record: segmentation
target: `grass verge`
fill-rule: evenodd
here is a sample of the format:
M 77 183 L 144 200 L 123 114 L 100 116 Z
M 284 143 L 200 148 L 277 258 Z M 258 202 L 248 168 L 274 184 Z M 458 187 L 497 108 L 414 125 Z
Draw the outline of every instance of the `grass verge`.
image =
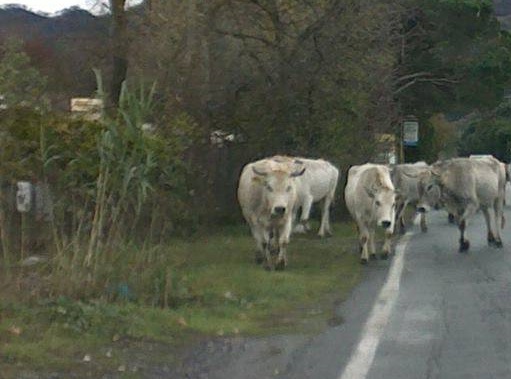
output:
M 283 272 L 267 272 L 253 262 L 254 243 L 245 228 L 224 229 L 221 233 L 198 237 L 192 241 L 179 241 L 170 246 L 159 247 L 155 263 L 162 267 L 162 275 L 166 277 L 165 291 L 171 293 L 166 307 L 148 307 L 144 289 L 151 281 L 144 281 L 144 286 L 136 286 L 145 273 L 139 268 L 129 277 L 117 278 L 105 291 L 105 296 L 94 299 L 74 299 L 60 296 L 56 298 L 37 296 L 20 301 L 17 295 L 18 282 L 26 280 L 34 273 L 25 268 L 0 288 L 0 294 L 4 300 L 0 304 L 0 363 L 5 377 L 18 377 L 23 370 L 34 370 L 38 372 L 81 372 L 96 375 L 135 367 L 129 353 L 130 347 L 145 341 L 162 344 L 169 347 L 164 356 L 149 354 L 146 358 L 153 361 L 168 360 L 190 341 L 203 336 L 260 335 L 280 333 L 314 332 L 326 325 L 326 321 L 332 317 L 333 301 L 343 300 L 360 277 L 359 255 L 354 253 L 354 230 L 352 224 L 335 224 L 333 238 L 321 239 L 314 236 L 295 236 L 289 248 L 289 268 Z M 112 292 L 121 293 L 116 302 L 106 302 L 105 298 L 112 298 Z M 131 256 L 128 252 L 124 258 L 129 262 Z M 138 362 L 139 367 L 143 367 L 145 362 Z M 138 377 L 134 370 L 131 375 Z

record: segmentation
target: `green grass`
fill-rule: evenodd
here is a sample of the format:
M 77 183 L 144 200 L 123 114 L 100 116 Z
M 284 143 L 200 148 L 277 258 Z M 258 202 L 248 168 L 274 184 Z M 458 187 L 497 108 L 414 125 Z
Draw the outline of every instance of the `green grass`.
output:
M 42 370 L 95 369 L 99 373 L 114 369 L 125 360 L 129 361 L 129 346 L 135 341 L 162 343 L 178 348 L 195 338 L 203 336 L 260 335 L 279 333 L 305 333 L 314 332 L 326 326 L 326 321 L 333 316 L 333 302 L 345 299 L 361 274 L 355 247 L 354 229 L 351 224 L 335 224 L 333 238 L 321 239 L 314 236 L 294 236 L 288 250 L 289 265 L 285 272 L 267 272 L 254 263 L 254 242 L 245 228 L 232 228 L 217 234 L 201 236 L 192 241 L 178 241 L 171 246 L 159 247 L 142 268 L 134 264 L 134 255 L 126 252 L 125 263 L 117 263 L 133 269 L 133 275 L 113 277 L 112 284 L 117 280 L 125 285 L 130 294 L 130 302 L 105 302 L 108 296 L 78 301 L 65 297 L 51 300 L 35 299 L 25 302 L 15 302 L 13 295 L 0 305 L 0 366 L 6 367 L 6 372 L 15 372 L 20 367 Z M 153 279 L 156 273 L 167 278 L 166 291 L 170 292 L 168 308 L 147 306 L 151 299 L 160 297 L 146 294 L 158 283 L 161 292 L 161 281 Z M 86 364 L 81 361 L 84 355 L 110 348 L 116 353 L 108 359 L 104 353 L 93 354 L 93 362 Z M 20 335 L 13 331 L 12 326 L 21 328 Z

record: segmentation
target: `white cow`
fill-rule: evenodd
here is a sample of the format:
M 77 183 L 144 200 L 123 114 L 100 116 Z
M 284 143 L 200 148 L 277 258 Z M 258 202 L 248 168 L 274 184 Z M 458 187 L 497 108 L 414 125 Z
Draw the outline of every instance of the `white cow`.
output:
M 486 154 L 473 154 L 468 157 L 471 159 L 492 158 L 500 162 L 503 167 L 504 167 L 505 173 L 506 183 L 511 181 L 511 176 L 510 165 L 499 161 L 499 160 L 492 155 Z M 506 205 L 506 202 L 504 197 L 504 205 Z
M 294 158 L 296 163 L 302 163 L 306 169 L 305 173 L 296 179 L 298 201 L 295 210 L 295 215 L 301 207 L 301 213 L 299 222 L 294 231 L 298 233 L 302 233 L 310 229 L 308 222 L 310 215 L 312 204 L 322 201 L 322 212 L 321 223 L 318 234 L 321 237 L 331 233 L 329 213 L 330 207 L 334 199 L 336 189 L 339 178 L 339 170 L 329 162 L 321 159 Z
M 400 232 L 404 232 L 405 230 L 404 214 L 406 207 L 410 204 L 416 206 L 420 198 L 418 185 L 419 179 L 419 175 L 430 170 L 429 166 L 424 162 L 417 162 L 415 163 L 399 164 L 392 167 L 391 172 L 391 178 L 396 190 L 396 219 L 397 227 Z M 420 212 L 420 225 L 422 233 L 427 231 L 426 218 L 425 212 Z
M 259 161 L 247 164 L 243 169 L 240 177 L 238 189 L 238 198 L 243 215 L 250 227 L 257 244 L 256 259 L 258 263 L 265 261 L 266 269 L 284 269 L 287 264 L 286 248 L 289 243 L 292 226 L 293 209 L 296 205 L 297 198 L 296 187 L 296 178 L 302 175 L 306 169 L 301 165 L 288 161 L 280 162 L 270 159 L 264 159 Z
M 391 249 L 391 238 L 393 233 L 395 216 L 395 189 L 390 177 L 390 173 L 389 168 L 383 165 L 372 164 L 368 163 L 363 165 L 351 167 L 348 172 L 347 184 L 345 188 L 345 199 L 348 210 L 357 224 L 359 235 L 359 239 L 361 250 L 361 263 L 366 264 L 369 259 L 369 252 L 372 258 L 376 257 L 375 250 L 374 236 L 377 225 L 385 229 L 385 240 L 383 248 L 382 258 L 387 259 Z
M 466 221 L 481 208 L 484 215 L 488 232 L 487 236 L 488 244 L 497 247 L 502 247 L 502 240 L 500 235 L 499 226 L 504 223 L 503 212 L 506 176 L 504 164 L 492 157 L 479 157 L 475 158 L 458 158 L 437 162 L 432 165 L 431 173 L 420 180 L 421 191 L 424 195 L 419 206 L 426 210 L 431 206 L 432 199 L 437 199 L 446 208 L 449 213 L 453 214 L 460 230 L 459 251 L 463 252 L 469 249 L 470 243 L 465 237 Z M 432 191 L 438 192 L 440 196 L 426 196 Z M 493 223 L 490 215 L 490 210 L 493 210 Z

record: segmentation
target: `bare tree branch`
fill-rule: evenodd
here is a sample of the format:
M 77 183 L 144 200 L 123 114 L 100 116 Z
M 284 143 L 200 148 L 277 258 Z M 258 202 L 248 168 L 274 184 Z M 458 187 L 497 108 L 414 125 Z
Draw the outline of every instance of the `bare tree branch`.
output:
M 241 39 L 246 40 L 252 40 L 260 42 L 267 46 L 271 47 L 275 47 L 275 44 L 268 40 L 262 37 L 257 36 L 244 33 L 240 32 L 224 30 L 216 28 L 215 32 L 220 34 L 223 35 L 227 35 L 232 37 Z
M 418 83 L 425 82 L 431 83 L 438 86 L 446 86 L 450 84 L 455 84 L 459 82 L 459 80 L 452 79 L 446 78 L 422 78 L 416 77 L 411 81 L 403 85 L 397 89 L 393 91 L 394 96 L 404 91 L 408 88 Z

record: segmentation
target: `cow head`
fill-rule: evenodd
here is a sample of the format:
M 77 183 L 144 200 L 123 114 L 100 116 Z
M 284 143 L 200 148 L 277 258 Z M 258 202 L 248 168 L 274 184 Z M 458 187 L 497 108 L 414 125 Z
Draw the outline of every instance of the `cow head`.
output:
M 419 201 L 417 205 L 417 212 L 424 213 L 429 211 L 432 209 L 439 209 L 443 206 L 442 195 L 442 185 L 439 171 L 435 168 L 434 168 L 420 174 L 417 185 L 418 187 Z
M 296 198 L 296 189 L 295 178 L 302 175 L 305 171 L 305 167 L 299 166 L 294 171 L 289 171 L 284 169 L 280 170 L 278 169 L 265 171 L 253 166 L 252 168 L 254 173 L 262 180 L 263 188 L 264 200 L 270 212 L 271 217 L 275 219 L 282 218 L 291 212 Z
M 395 212 L 396 193 L 394 189 L 383 186 L 374 186 L 370 188 L 366 188 L 367 195 L 372 199 L 373 205 L 373 213 L 375 217 L 377 225 L 385 229 L 392 231 L 394 226 Z

